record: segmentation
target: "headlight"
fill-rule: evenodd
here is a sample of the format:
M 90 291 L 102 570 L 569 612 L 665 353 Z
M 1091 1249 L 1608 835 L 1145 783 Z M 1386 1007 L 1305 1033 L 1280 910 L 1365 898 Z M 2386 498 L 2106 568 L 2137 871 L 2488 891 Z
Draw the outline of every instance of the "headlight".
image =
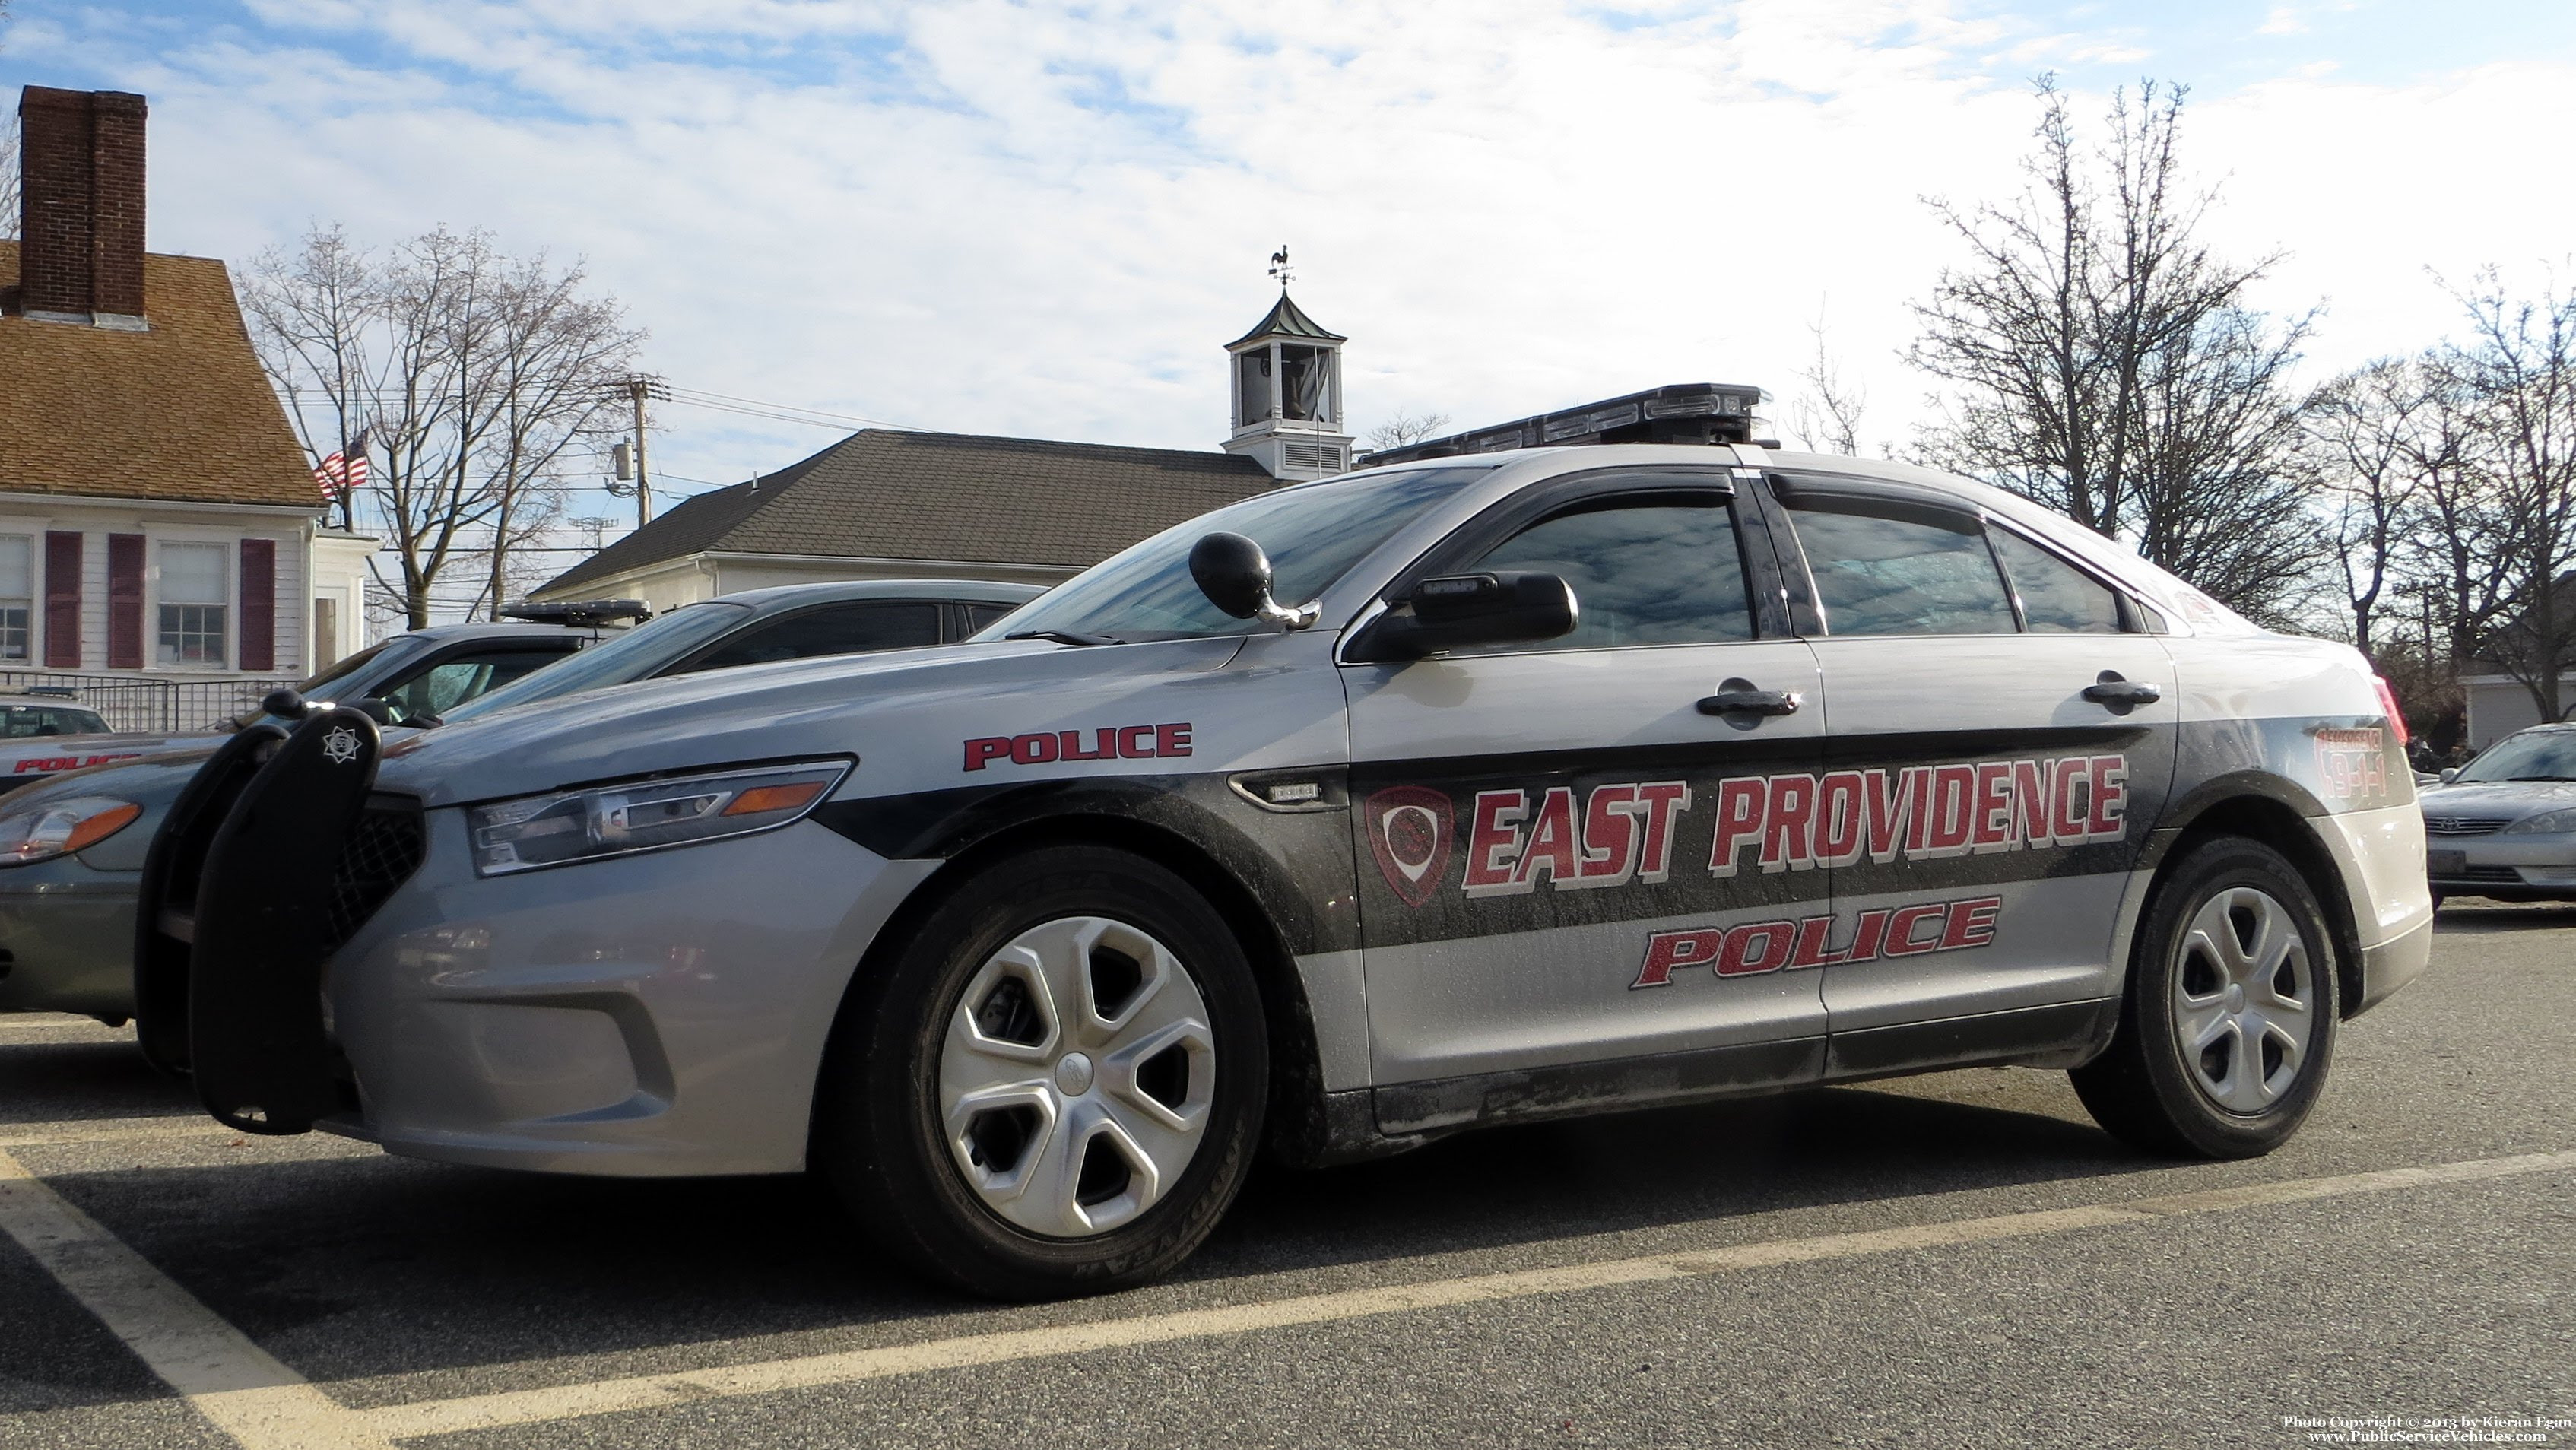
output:
M 848 761 L 832 761 L 747 769 L 609 785 L 521 798 L 473 807 L 469 814 L 476 871 L 487 876 L 750 834 L 794 822 L 826 798 L 851 767 Z
M 2576 808 L 2545 812 L 2525 818 L 2503 827 L 2500 834 L 2542 833 L 2559 833 L 2576 831 Z
M 28 864 L 78 852 L 107 838 L 139 818 L 143 809 L 137 804 L 108 797 L 79 797 L 0 813 L 0 866 Z

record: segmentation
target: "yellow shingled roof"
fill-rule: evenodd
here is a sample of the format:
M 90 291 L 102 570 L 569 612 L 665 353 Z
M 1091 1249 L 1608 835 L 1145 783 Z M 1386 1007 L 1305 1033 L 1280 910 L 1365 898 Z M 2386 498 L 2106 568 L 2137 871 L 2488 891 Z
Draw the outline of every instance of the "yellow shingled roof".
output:
M 321 508 L 309 466 L 255 357 L 224 263 L 215 259 L 147 254 L 145 264 L 146 333 L 0 316 L 0 491 Z M 0 241 L 0 286 L 15 286 L 19 269 L 19 243 Z

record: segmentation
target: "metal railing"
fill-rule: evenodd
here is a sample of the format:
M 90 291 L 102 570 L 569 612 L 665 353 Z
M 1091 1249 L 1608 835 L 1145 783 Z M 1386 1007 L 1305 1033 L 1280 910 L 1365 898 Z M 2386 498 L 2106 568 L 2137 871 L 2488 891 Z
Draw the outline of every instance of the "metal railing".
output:
M 0 693 L 21 694 L 35 688 L 53 692 L 68 690 L 72 701 L 97 711 L 114 730 L 181 734 L 210 730 L 215 724 L 254 707 L 269 691 L 298 683 L 294 677 L 194 680 L 27 670 L 0 670 Z

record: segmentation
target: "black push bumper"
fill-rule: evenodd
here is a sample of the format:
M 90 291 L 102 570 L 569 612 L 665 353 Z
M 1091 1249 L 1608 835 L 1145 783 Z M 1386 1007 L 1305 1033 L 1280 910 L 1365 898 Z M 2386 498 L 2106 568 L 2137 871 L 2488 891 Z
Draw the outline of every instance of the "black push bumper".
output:
M 218 1119 L 243 1132 L 292 1135 L 356 1106 L 353 1083 L 325 1028 L 323 966 L 356 926 L 342 906 L 353 853 L 376 845 L 365 825 L 382 742 L 373 719 L 353 709 L 319 708 L 290 731 L 270 723 L 248 727 L 219 749 L 174 803 L 147 856 L 138 903 L 136 993 L 140 1042 L 154 1063 L 192 1076 L 202 1104 Z M 416 849 L 401 874 L 418 866 Z

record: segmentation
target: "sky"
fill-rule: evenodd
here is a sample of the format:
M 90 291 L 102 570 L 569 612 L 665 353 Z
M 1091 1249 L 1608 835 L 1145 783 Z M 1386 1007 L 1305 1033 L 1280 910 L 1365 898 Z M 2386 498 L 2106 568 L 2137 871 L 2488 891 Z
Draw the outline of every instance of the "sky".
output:
M 1301 306 L 1347 336 L 1348 417 L 1359 433 L 1397 413 L 1441 413 L 1462 428 L 1671 382 L 1753 382 L 1789 422 L 1818 325 L 1841 371 L 1866 394 L 1865 447 L 1909 439 L 1930 383 L 1901 362 L 1916 302 L 1960 255 L 1925 203 L 2009 196 L 2037 117 L 2031 78 L 2055 72 L 2087 119 L 2142 76 L 2189 85 L 2186 164 L 2221 193 L 2206 234 L 2228 255 L 2286 254 L 2256 295 L 2283 313 L 2323 305 L 2306 376 L 2426 345 L 2454 326 L 2444 286 L 2490 264 L 2537 287 L 2576 240 L 2576 195 L 2549 161 L 2576 131 L 2576 5 L 2557 0 L 2013 3 L 2009 0 L 1409 0 L 1405 3 L 1062 0 L 14 0 L 0 42 L 0 83 L 140 90 L 151 101 L 149 246 L 243 261 L 329 221 L 379 246 L 438 224 L 488 227 L 507 249 L 576 260 L 650 332 L 643 365 L 686 390 L 910 427 L 1204 449 L 1227 432 L 1222 347 L 1270 306 L 1269 253 L 1290 246 Z M 681 493 L 772 471 L 836 440 L 836 429 L 671 402 L 656 409 L 655 471 Z M 587 492 L 571 513 L 613 515 L 633 507 Z

